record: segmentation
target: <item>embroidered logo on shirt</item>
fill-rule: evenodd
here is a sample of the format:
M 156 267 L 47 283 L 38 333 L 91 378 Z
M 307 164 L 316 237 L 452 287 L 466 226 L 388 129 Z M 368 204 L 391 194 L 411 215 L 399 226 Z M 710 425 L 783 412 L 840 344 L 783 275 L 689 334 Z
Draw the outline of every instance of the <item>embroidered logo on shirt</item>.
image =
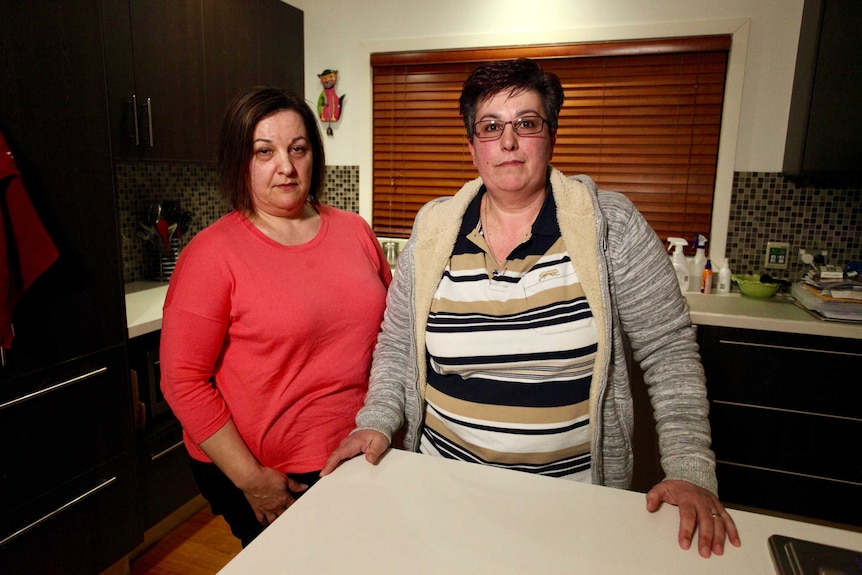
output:
M 559 276 L 559 272 L 557 268 L 548 270 L 541 273 L 538 278 L 539 281 L 543 281 L 546 279 L 555 277 Z

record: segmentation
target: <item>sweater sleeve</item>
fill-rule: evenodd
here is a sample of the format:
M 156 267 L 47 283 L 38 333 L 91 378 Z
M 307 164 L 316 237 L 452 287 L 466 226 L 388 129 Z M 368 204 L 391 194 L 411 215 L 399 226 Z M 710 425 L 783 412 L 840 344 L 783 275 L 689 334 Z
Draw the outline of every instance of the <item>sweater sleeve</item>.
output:
M 231 418 L 224 400 L 211 381 L 215 370 L 215 364 L 223 346 L 230 313 L 230 286 L 228 280 L 219 273 L 219 267 L 200 244 L 192 242 L 183 252 L 173 275 L 164 306 L 160 347 L 161 387 L 165 398 L 191 440 L 197 445 L 212 435 Z
M 616 213 L 610 219 L 619 223 L 608 228 L 608 246 L 611 257 L 612 291 L 619 319 L 632 348 L 633 359 L 641 365 L 653 409 L 659 440 L 662 466 L 667 479 L 682 479 L 717 492 L 714 455 L 710 448 L 711 441 L 704 373 L 686 301 L 679 289 L 671 263 L 657 235 L 627 198 L 618 194 L 603 193 L 603 211 Z
M 356 416 L 357 429 L 371 429 L 383 433 L 391 441 L 394 434 L 403 424 L 406 398 L 406 387 L 412 383 L 410 375 L 414 370 L 409 369 L 415 361 L 415 351 L 411 352 L 415 344 L 412 317 L 412 242 L 408 242 L 399 256 L 395 277 L 389 287 L 383 321 L 374 352 L 368 391 L 364 406 Z

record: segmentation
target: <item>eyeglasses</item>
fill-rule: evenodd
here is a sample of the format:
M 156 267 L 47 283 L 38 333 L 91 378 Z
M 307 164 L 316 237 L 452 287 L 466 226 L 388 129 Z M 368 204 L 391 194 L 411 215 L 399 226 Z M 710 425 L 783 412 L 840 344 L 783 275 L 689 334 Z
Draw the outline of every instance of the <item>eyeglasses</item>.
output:
M 549 121 L 537 115 L 532 115 L 519 118 L 513 121 L 504 122 L 494 119 L 484 120 L 477 122 L 473 125 L 474 135 L 479 139 L 483 141 L 492 141 L 501 138 L 505 130 L 506 125 L 511 124 L 515 133 L 520 136 L 537 134 L 543 131 L 544 125 Z

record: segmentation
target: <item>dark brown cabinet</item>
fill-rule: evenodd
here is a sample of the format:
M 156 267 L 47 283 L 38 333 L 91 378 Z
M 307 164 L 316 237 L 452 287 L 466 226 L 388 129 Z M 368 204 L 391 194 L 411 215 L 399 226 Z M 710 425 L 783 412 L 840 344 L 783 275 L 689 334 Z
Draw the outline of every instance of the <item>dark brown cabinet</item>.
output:
M 858 105 L 862 95 L 862 44 L 857 36 L 862 22 L 862 4 L 857 0 L 805 0 L 801 25 L 785 150 L 783 173 L 789 176 L 800 176 L 811 179 L 846 180 L 857 182 L 862 178 L 862 108 Z
M 120 559 L 141 541 L 142 531 L 135 503 L 138 489 L 133 452 L 129 389 L 124 347 L 116 346 L 104 352 L 51 368 L 31 378 L 4 383 L 12 392 L 4 392 L 0 403 L 0 560 L 4 574 L 96 574 Z
M 11 149 L 25 186 L 42 222 L 60 251 L 59 259 L 24 295 L 14 315 L 15 342 L 0 373 L 2 382 L 124 342 L 125 326 L 119 237 L 111 152 L 108 143 L 108 122 L 98 2 L 44 2 L 35 7 L 11 0 L 0 0 L 0 127 Z
M 716 455 L 720 498 L 728 503 L 862 527 L 862 460 L 858 457 L 862 435 L 862 391 L 858 384 L 858 375 L 862 369 L 862 357 L 858 340 L 703 326 L 698 326 L 703 362 L 706 370 L 714 451 Z
M 207 137 L 204 62 L 202 18 L 199 1 L 183 0 L 110 0 L 104 2 L 106 42 L 108 48 L 111 109 L 118 119 L 114 126 L 116 149 L 120 158 L 141 158 L 157 160 L 210 160 L 206 153 Z
M 113 142 L 119 158 L 203 162 L 214 162 L 216 143 L 224 109 L 240 89 L 257 84 L 274 83 L 303 92 L 303 12 L 276 0 L 115 0 L 105 3 L 106 44 L 109 48 L 109 99 L 117 120 L 113 126 Z
M 146 438 L 135 434 L 125 311 L 120 238 L 115 181 L 115 161 L 135 158 L 210 162 L 215 118 L 239 88 L 265 80 L 302 91 L 302 12 L 275 0 L 46 0 L 36 3 L 0 0 L 0 125 L 36 211 L 59 250 L 59 260 L 27 290 L 14 312 L 14 344 L 0 359 L 0 570 L 3 574 L 92 575 L 117 562 L 143 540 L 143 531 L 194 490 L 176 421 L 153 424 Z
M 138 544 L 142 534 L 134 501 L 137 494 L 129 377 L 125 347 L 125 320 L 119 232 L 110 141 L 100 3 L 93 0 L 54 0 L 34 4 L 0 0 L 0 128 L 8 141 L 33 204 L 59 251 L 59 260 L 25 292 L 13 316 L 16 337 L 0 371 L 0 570 L 5 574 L 93 574 L 111 565 Z
M 301 10 L 284 4 L 278 0 L 257 0 L 259 13 L 258 24 L 260 32 L 258 47 L 258 63 L 260 83 L 290 88 L 302 95 L 304 91 L 304 45 L 303 14 Z
M 138 446 L 138 465 L 141 511 L 144 529 L 149 529 L 170 515 L 197 495 L 199 491 L 191 471 L 190 457 L 183 443 L 182 430 L 178 422 L 171 414 L 152 424 L 146 433 L 141 435 Z
M 155 331 L 129 340 L 129 360 L 138 382 L 138 400 L 142 405 L 136 437 L 136 448 L 138 468 L 140 508 L 144 529 L 150 529 L 197 495 L 199 491 L 191 471 L 190 457 L 183 443 L 182 428 L 161 395 L 159 388 L 160 378 L 159 351 L 160 331 Z

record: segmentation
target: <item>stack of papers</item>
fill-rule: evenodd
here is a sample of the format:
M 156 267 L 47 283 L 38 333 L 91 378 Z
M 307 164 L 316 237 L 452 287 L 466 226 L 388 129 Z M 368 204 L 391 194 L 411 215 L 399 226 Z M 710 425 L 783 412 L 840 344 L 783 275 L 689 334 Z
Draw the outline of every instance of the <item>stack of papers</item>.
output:
M 794 283 L 791 288 L 791 294 L 795 299 L 798 305 L 824 319 L 844 321 L 855 321 L 862 322 L 862 283 L 854 280 L 818 281 L 807 279 L 805 281 Z

